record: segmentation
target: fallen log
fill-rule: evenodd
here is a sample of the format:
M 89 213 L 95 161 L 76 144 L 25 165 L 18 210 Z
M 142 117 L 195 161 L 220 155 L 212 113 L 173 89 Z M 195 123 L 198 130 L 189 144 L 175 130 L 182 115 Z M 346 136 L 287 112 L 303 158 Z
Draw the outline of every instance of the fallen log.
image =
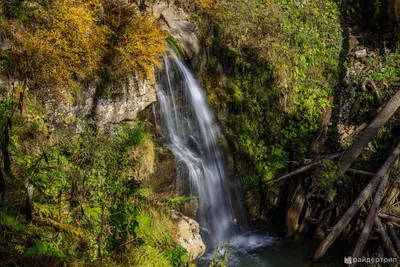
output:
M 393 242 L 395 248 L 398 254 L 399 252 L 400 254 L 400 242 L 399 238 L 396 233 L 392 223 L 387 223 L 387 228 L 390 236 Z
M 339 160 L 338 166 L 339 168 L 337 174 L 340 178 L 345 173 L 356 160 L 364 149 L 368 144 L 376 135 L 381 127 L 385 124 L 396 111 L 400 106 L 400 90 L 398 90 L 392 98 L 388 102 L 383 109 L 379 112 L 368 126 L 363 132 L 359 138 L 355 140 L 355 141 L 343 155 Z
M 321 243 L 319 247 L 316 251 L 314 257 L 315 261 L 321 258 L 343 230 L 348 224 L 352 218 L 371 195 L 376 188 L 380 182 L 382 178 L 390 169 L 398 157 L 400 153 L 400 142 L 392 153 L 377 173 L 371 180 L 347 210 L 336 224 L 328 235 Z
M 306 191 L 304 187 L 301 182 L 300 180 L 297 185 L 296 189 L 290 203 L 289 209 L 288 209 L 285 220 L 286 222 L 286 235 L 289 237 L 293 236 L 294 233 L 298 230 L 300 217 L 306 200 Z
M 390 239 L 387 234 L 386 230 L 378 216 L 375 219 L 375 223 L 377 230 L 380 235 L 385 247 L 387 251 L 389 256 L 395 258 L 399 258 L 399 257 Z
M 294 171 L 280 177 L 267 181 L 266 184 L 272 184 L 278 182 L 296 175 L 307 171 L 312 169 L 320 165 L 321 164 L 318 160 L 318 162 L 315 162 L 302 167 Z M 332 160 L 334 160 L 340 157 L 341 154 L 340 153 L 329 156 L 328 155 L 327 159 Z
M 361 255 L 364 249 L 371 231 L 372 231 L 376 216 L 383 198 L 384 196 L 385 189 L 386 185 L 388 182 L 389 175 L 387 174 L 385 175 L 384 175 L 381 181 L 377 190 L 373 201 L 367 218 L 364 224 L 363 230 L 362 231 L 360 235 L 352 256 L 354 258 L 359 258 Z M 356 266 L 356 263 L 353 263 L 352 266 Z

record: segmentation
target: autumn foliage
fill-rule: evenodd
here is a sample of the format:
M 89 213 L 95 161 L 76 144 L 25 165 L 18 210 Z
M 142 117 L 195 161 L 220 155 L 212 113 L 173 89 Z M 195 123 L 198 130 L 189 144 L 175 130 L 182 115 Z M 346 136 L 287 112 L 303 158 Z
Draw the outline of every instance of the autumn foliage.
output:
M 107 30 L 106 26 L 98 24 L 99 19 L 96 14 L 94 7 L 98 7 L 99 3 L 95 1 L 69 0 L 59 0 L 53 2 L 50 6 L 45 9 L 37 4 L 36 7 L 40 15 L 41 21 L 26 23 L 18 21 L 14 22 L 16 48 L 14 52 L 20 59 L 20 67 L 23 73 L 26 73 L 33 81 L 41 86 L 67 86 L 86 78 L 99 66 L 106 41 L 105 34 Z
M 156 24 L 154 20 L 152 20 L 145 16 L 138 16 L 132 24 L 122 36 L 117 46 L 114 62 L 114 74 L 118 76 L 124 75 L 124 73 L 132 73 L 132 71 L 137 71 L 140 76 L 150 78 L 150 79 L 154 78 L 154 66 L 160 66 L 159 56 L 161 55 L 162 51 L 166 49 L 165 42 L 165 36 Z
M 154 78 L 154 66 L 159 66 L 159 60 L 165 47 L 164 41 L 165 36 L 151 16 L 140 11 L 136 5 L 131 3 L 125 3 L 115 0 L 64 0 L 38 1 L 26 1 L 12 7 L 16 15 L 11 16 L 0 8 L 0 17 L 8 21 L 12 28 L 13 48 L 11 52 L 13 59 L 12 75 L 25 79 L 31 87 L 40 88 L 57 88 L 56 92 L 63 92 L 61 90 L 74 88 L 86 80 L 97 79 L 100 73 L 107 73 L 107 79 L 121 80 L 133 75 L 150 79 Z
M 145 13 L 140 12 L 138 6 L 128 3 L 122 3 L 116 0 L 105 0 L 103 3 L 105 14 L 105 22 L 110 28 L 110 36 L 109 36 L 111 48 L 107 60 L 109 64 L 108 68 L 110 77 L 115 80 L 127 79 L 127 75 L 137 75 L 143 78 L 154 79 L 154 66 L 159 66 L 162 53 L 166 48 L 165 41 L 166 36 L 157 25 L 155 19 Z

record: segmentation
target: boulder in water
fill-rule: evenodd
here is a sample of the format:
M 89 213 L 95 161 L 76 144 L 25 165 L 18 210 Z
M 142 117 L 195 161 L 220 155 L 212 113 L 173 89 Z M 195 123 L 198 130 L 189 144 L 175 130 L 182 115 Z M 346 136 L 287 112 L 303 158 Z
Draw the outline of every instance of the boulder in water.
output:
M 204 254 L 206 247 L 203 242 L 199 232 L 200 230 L 199 224 L 194 220 L 190 218 L 175 210 L 171 210 L 170 215 L 175 225 L 177 230 L 176 235 L 176 241 L 183 247 L 187 250 L 187 253 L 191 261 L 195 260 L 199 258 Z

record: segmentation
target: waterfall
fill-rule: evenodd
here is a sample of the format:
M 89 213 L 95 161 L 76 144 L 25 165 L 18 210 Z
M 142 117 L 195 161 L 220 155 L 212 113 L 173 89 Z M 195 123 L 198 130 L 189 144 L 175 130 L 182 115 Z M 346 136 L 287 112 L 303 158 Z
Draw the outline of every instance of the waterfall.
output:
M 174 154 L 178 163 L 184 166 L 185 172 L 179 172 L 178 180 L 189 186 L 191 195 L 198 197 L 199 208 L 198 217 L 201 227 L 211 236 L 211 246 L 216 246 L 219 242 L 227 241 L 235 235 L 234 215 L 231 196 L 226 179 L 226 164 L 224 154 L 220 144 L 220 130 L 217 124 L 213 113 L 207 103 L 205 94 L 190 71 L 178 57 L 171 52 L 166 52 L 164 56 L 164 68 L 158 72 L 157 98 L 159 103 L 160 124 L 162 133 L 170 149 Z

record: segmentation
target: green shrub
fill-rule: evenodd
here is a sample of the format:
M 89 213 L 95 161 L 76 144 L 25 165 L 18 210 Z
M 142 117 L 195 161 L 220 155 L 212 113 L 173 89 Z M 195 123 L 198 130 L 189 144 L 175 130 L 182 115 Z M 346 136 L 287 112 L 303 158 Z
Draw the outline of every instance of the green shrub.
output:
M 175 248 L 169 249 L 165 251 L 164 251 L 163 255 L 168 259 L 172 266 L 173 267 L 185 267 L 189 266 L 189 257 L 187 256 L 186 249 L 179 245 L 178 244 Z

